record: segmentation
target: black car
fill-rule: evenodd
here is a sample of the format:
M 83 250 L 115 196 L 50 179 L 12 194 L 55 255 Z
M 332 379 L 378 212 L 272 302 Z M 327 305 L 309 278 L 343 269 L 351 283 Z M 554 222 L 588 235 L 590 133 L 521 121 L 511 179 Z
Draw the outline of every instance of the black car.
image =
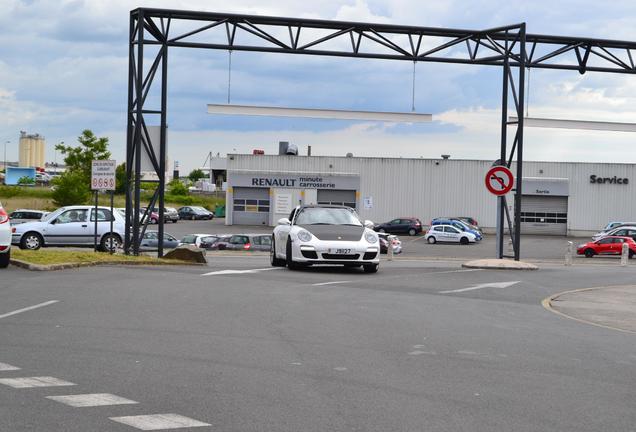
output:
M 180 219 L 193 220 L 210 220 L 214 218 L 214 213 L 213 213 L 202 207 L 198 206 L 183 206 L 178 209 L 178 214 Z
M 381 233 L 404 233 L 408 234 L 412 236 L 416 235 L 422 232 L 423 230 L 421 221 L 415 217 L 400 217 L 385 223 L 380 224 L 375 226 L 374 230 Z

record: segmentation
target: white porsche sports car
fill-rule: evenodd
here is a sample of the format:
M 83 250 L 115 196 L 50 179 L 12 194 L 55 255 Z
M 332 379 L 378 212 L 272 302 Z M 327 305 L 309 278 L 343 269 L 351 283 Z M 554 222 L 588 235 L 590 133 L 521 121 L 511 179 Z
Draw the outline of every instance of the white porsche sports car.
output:
M 341 206 L 313 205 L 295 207 L 289 218 L 280 219 L 273 232 L 272 245 L 270 256 L 272 266 L 286 266 L 293 270 L 304 266 L 316 264 L 338 264 L 350 267 L 362 267 L 366 273 L 374 273 L 378 271 L 380 258 L 380 246 L 378 235 L 369 227 L 373 224 L 369 221 L 362 222 L 356 212 L 352 208 Z

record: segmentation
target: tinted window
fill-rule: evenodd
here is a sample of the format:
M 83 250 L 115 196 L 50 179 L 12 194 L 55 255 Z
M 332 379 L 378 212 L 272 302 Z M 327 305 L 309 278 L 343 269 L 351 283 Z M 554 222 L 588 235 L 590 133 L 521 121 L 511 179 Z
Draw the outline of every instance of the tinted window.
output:
M 24 213 L 15 211 L 16 212 L 12 212 L 10 218 L 13 219 L 20 219 L 24 218 L 23 214 Z
M 388 223 L 391 225 L 396 225 L 400 224 L 400 219 L 396 219 L 391 221 Z
M 598 244 L 609 244 L 613 243 L 613 241 L 614 239 L 605 238 L 607 239 L 603 239 L 599 241 L 598 240 Z
M 168 234 L 164 233 L 164 241 L 176 241 L 178 240 L 174 237 Z
M 444 231 L 450 233 L 454 233 L 456 234 L 460 232 L 455 228 L 451 226 L 446 226 L 445 228 L 444 226 Z
M 433 227 L 434 231 L 440 232 L 443 232 L 443 227 L 438 225 L 439 226 L 435 226 L 434 229 Z
M 261 245 L 261 237 L 257 236 L 253 237 L 252 236 L 251 243 L 257 245 Z
M 230 240 L 230 243 L 235 244 L 247 244 L 249 241 L 248 237 L 244 236 L 232 236 Z
M 146 234 L 145 232 L 144 238 L 149 239 L 153 239 L 153 240 L 158 238 L 156 232 L 147 232 Z
M 261 244 L 264 245 L 271 245 L 271 237 L 269 236 L 261 236 L 256 238 L 260 238 Z

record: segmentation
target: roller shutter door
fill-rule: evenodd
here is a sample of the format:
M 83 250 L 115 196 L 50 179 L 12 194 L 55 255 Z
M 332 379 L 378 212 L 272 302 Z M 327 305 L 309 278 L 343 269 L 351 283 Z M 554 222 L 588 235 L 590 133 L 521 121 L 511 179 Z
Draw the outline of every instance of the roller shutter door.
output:
M 269 221 L 270 203 L 269 188 L 245 188 L 235 187 L 233 190 L 232 224 L 241 225 L 268 225 Z
M 567 197 L 541 196 L 523 196 L 521 212 L 521 234 L 567 235 L 567 212 L 568 204 Z
M 327 190 L 319 189 L 317 192 L 317 204 L 340 205 L 347 206 L 356 209 L 356 190 Z

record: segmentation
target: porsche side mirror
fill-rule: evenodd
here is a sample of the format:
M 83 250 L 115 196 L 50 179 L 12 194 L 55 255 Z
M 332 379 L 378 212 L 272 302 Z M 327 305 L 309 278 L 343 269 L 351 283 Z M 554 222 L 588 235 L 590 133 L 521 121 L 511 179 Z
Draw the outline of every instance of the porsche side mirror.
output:
M 375 225 L 371 220 L 365 220 L 364 223 L 364 225 L 366 228 L 373 229 Z
M 277 225 L 291 225 L 291 221 L 289 219 L 285 218 L 282 218 L 278 220 Z

